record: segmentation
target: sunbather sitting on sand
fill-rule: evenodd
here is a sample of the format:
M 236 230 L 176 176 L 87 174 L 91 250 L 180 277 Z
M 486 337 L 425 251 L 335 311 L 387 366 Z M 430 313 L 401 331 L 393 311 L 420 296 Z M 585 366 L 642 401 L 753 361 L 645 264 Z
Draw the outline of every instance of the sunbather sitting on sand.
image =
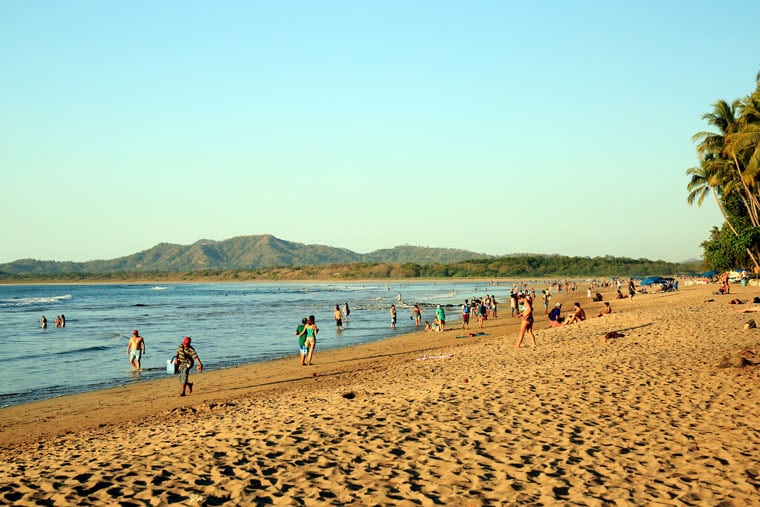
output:
M 574 313 L 569 317 L 565 323 L 565 325 L 586 320 L 586 315 L 579 302 L 574 302 L 575 309 Z
M 560 303 L 556 303 L 555 307 L 550 311 L 548 316 L 550 323 L 551 327 L 558 327 L 562 325 L 563 320 L 561 316 L 560 317 L 562 304 Z
M 610 305 L 609 302 L 604 302 L 604 306 L 600 312 L 598 313 L 597 317 L 601 317 L 605 315 L 613 313 Z

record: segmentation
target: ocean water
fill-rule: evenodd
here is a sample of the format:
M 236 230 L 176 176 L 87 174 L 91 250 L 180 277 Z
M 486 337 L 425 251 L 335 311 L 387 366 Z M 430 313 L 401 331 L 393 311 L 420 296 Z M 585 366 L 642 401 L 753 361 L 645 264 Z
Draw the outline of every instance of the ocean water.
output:
M 303 317 L 314 314 L 320 330 L 315 359 L 321 350 L 374 341 L 415 330 L 410 311 L 413 304 L 420 303 L 424 319 L 433 320 L 435 305 L 443 304 L 449 321 L 460 319 L 459 307 L 465 299 L 494 294 L 504 310 L 511 281 L 494 285 L 459 282 L 387 284 L 381 283 L 323 283 L 291 284 L 255 283 L 44 285 L 0 285 L 0 407 L 142 381 L 166 377 L 166 361 L 172 356 L 184 336 L 190 336 L 207 371 L 299 354 L 294 332 Z M 145 338 L 146 350 L 140 373 L 132 372 L 126 351 L 128 340 L 134 328 Z M 333 313 L 336 304 L 347 303 L 352 311 L 342 333 L 336 331 Z M 390 330 L 390 304 L 396 304 L 398 311 L 397 330 Z M 65 328 L 55 328 L 55 317 L 62 314 L 67 318 Z M 41 329 L 40 320 L 43 315 L 48 319 L 48 329 Z

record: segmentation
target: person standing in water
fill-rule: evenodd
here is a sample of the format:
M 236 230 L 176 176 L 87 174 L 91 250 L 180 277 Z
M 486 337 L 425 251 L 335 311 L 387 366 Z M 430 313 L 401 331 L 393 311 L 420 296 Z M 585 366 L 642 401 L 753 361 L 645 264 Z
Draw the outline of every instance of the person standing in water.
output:
M 422 311 L 419 305 L 420 304 L 415 304 L 412 310 L 412 317 L 415 322 L 415 327 L 420 327 L 421 325 L 421 315 Z
M 133 370 L 137 371 L 141 369 L 141 358 L 145 353 L 145 342 L 142 336 L 140 336 L 138 330 L 133 330 L 127 348 L 127 354 L 129 357 L 131 366 Z
M 44 314 L 40 320 L 41 327 L 42 329 L 46 329 L 47 327 L 47 320 Z
M 349 304 L 346 302 L 345 301 L 343 308 L 343 312 L 344 320 L 347 324 L 349 320 L 350 311 Z
M 395 305 L 392 304 L 390 309 L 391 323 L 391 329 L 395 329 L 396 328 L 397 318 L 397 313 Z
M 342 323 L 342 314 L 339 305 L 336 304 L 334 312 L 334 318 L 336 325 L 336 329 L 337 331 L 341 331 L 343 326 Z

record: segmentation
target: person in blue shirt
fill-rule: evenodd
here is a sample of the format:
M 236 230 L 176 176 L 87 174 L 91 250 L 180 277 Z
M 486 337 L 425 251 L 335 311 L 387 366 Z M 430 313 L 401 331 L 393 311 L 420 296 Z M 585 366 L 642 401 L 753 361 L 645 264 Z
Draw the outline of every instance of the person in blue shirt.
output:
M 562 307 L 561 303 L 556 303 L 555 307 L 549 312 L 548 316 L 550 323 L 552 327 L 558 327 L 562 325 L 562 319 L 560 315 L 561 313 L 561 307 Z

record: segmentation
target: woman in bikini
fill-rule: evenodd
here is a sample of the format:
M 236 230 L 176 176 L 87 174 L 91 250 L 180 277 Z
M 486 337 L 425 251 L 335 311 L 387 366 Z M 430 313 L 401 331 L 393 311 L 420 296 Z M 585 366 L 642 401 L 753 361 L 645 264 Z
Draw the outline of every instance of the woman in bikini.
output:
M 520 333 L 518 342 L 515 344 L 515 348 L 519 348 L 521 346 L 524 336 L 527 332 L 530 334 L 532 342 L 532 346 L 536 348 L 536 342 L 535 335 L 533 331 L 533 323 L 534 321 L 532 305 L 532 300 L 524 295 L 520 295 L 519 299 L 519 303 L 525 307 L 519 315 L 522 319 Z
M 306 339 L 305 344 L 307 348 L 308 352 L 306 360 L 306 365 L 311 365 L 311 363 L 316 343 L 316 338 L 318 331 L 318 329 L 315 323 L 315 319 L 314 315 L 310 315 L 304 328 L 301 332 L 301 335 L 306 334 Z

